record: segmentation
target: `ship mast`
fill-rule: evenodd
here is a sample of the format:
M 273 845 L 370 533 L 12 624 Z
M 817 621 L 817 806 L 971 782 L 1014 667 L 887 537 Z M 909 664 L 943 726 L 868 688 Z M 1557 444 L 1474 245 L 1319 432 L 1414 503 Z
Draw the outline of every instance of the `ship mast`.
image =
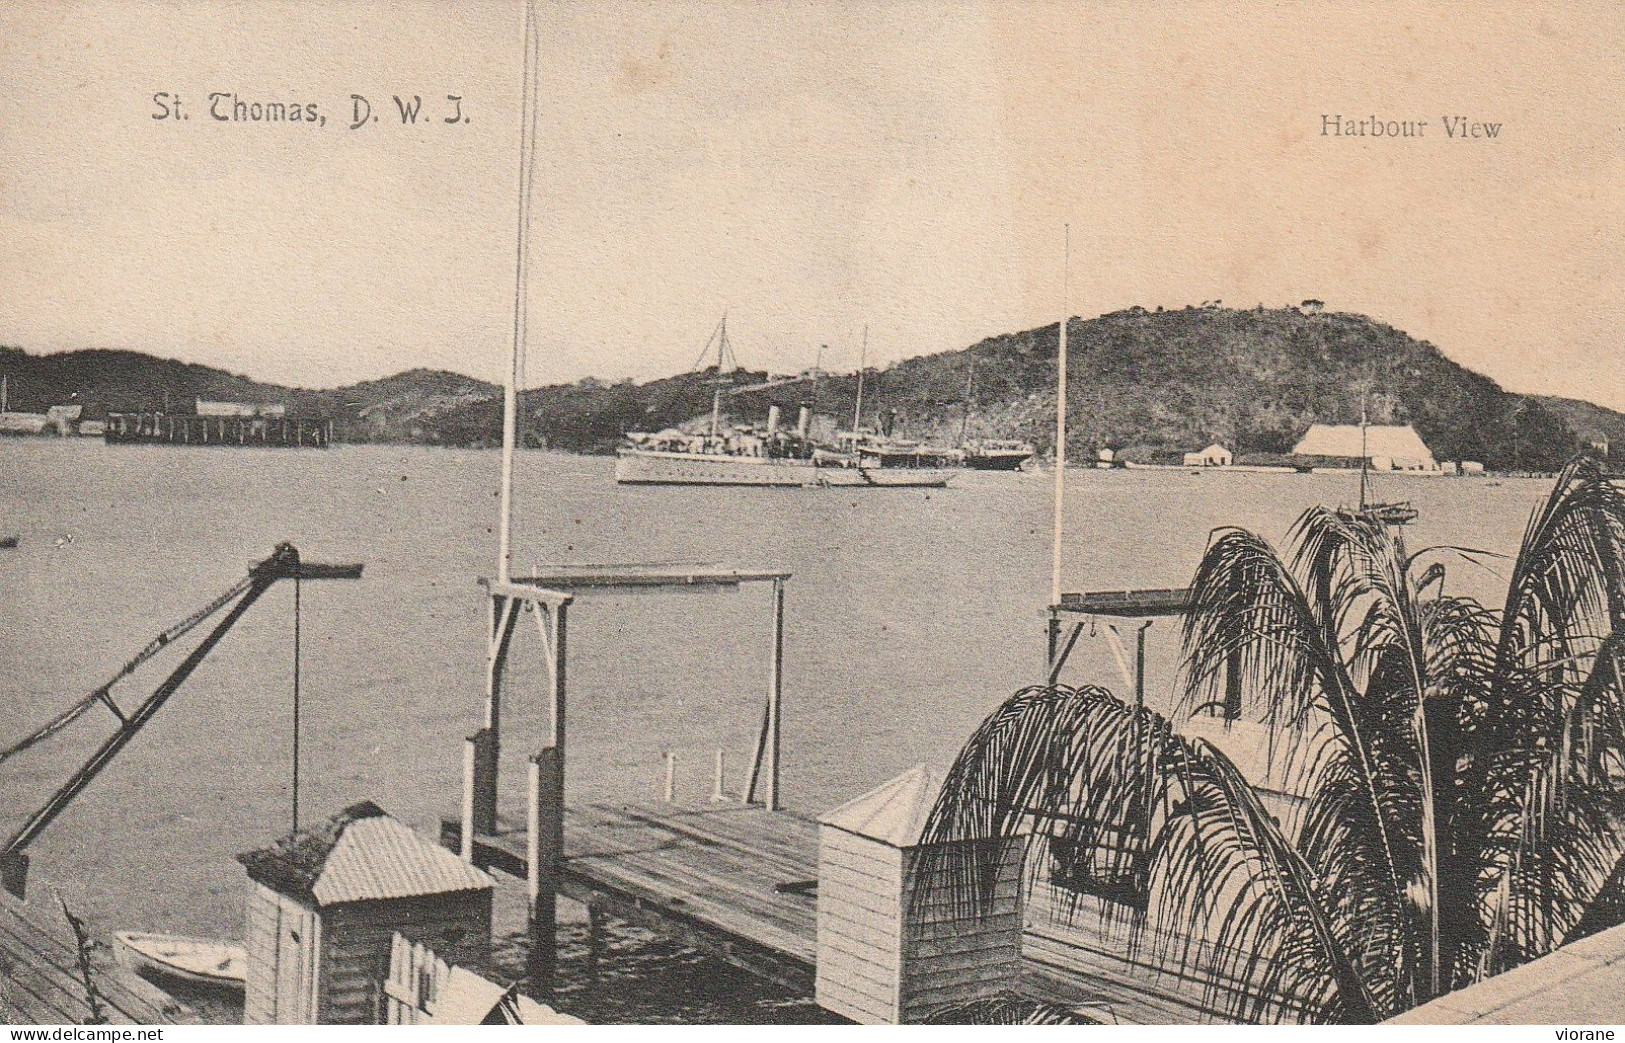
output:
M 525 53 L 522 92 L 515 283 L 511 357 L 504 384 L 502 464 L 501 469 L 498 580 L 505 583 L 510 579 L 513 463 L 518 434 L 518 391 L 524 376 L 523 363 L 528 315 L 529 224 L 536 115 L 536 66 L 538 62 L 539 38 L 533 0 L 527 0 L 525 7 L 524 36 Z
M 964 442 L 968 432 L 968 422 L 972 407 L 972 399 L 974 391 L 974 382 L 976 362 L 975 356 L 973 354 L 970 359 L 969 373 L 967 381 L 967 388 L 961 426 L 960 441 Z
M 710 426 L 710 439 L 717 439 L 720 427 L 720 406 L 722 378 L 727 361 L 732 358 L 737 369 L 737 361 L 728 342 L 726 326 L 726 313 L 725 311 L 714 335 L 717 341 L 716 374 L 712 381 L 714 387 L 712 412 Z
M 867 324 L 863 327 L 862 344 L 860 351 L 860 360 L 853 425 L 854 436 L 859 432 L 864 388 L 864 380 L 866 364 Z
M 1360 508 L 1363 512 L 1366 508 L 1368 497 L 1368 464 L 1369 460 L 1367 436 L 1368 420 L 1366 402 L 1366 393 L 1362 390 L 1362 401 L 1360 427 L 1361 435 Z

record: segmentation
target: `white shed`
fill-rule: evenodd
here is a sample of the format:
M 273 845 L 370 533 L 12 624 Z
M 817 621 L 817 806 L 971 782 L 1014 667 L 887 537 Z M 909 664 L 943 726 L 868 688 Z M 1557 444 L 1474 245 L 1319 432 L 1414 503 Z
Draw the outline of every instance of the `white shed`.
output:
M 1362 432 L 1361 425 L 1341 425 L 1313 424 L 1292 450 L 1292 455 L 1300 457 L 1359 461 L 1363 456 L 1379 470 L 1437 471 L 1437 464 L 1430 449 L 1410 425 L 1367 425 Z
M 1183 458 L 1184 466 L 1191 467 L 1216 467 L 1231 466 L 1234 461 L 1233 454 L 1221 444 L 1215 442 L 1199 452 L 1185 453 Z
M 921 765 L 828 813 L 820 821 L 817 932 L 816 999 L 825 1009 L 865 1024 L 918 1023 L 935 1009 L 1013 993 L 1019 980 L 1022 932 L 1021 845 L 1007 845 L 989 905 L 968 910 L 920 871 L 924 860 L 953 846 L 968 855 L 978 842 L 922 847 L 922 835 L 939 790 L 939 782 Z
M 395 934 L 430 946 L 451 963 L 482 973 L 490 959 L 493 879 L 451 852 L 423 838 L 370 802 L 361 802 L 320 823 L 289 834 L 267 848 L 238 855 L 249 876 L 246 935 L 247 967 L 244 1018 L 246 1024 L 379 1024 L 383 1013 L 383 997 Z

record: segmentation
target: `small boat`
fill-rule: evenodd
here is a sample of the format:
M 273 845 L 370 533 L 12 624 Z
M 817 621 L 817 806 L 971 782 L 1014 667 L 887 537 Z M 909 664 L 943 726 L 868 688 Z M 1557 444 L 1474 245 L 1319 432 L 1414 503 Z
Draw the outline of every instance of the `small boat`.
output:
M 121 966 L 139 972 L 144 972 L 200 985 L 240 992 L 245 987 L 246 951 L 241 946 L 200 938 L 121 931 L 113 933 L 115 961 Z
M 1367 521 L 1390 527 L 1402 527 L 1418 518 L 1420 512 L 1408 501 L 1382 502 L 1371 502 L 1369 498 L 1369 459 L 1366 438 L 1368 420 L 1365 405 L 1362 397 L 1360 426 L 1361 434 L 1360 503 L 1358 508 L 1342 507 L 1337 509 L 1337 515 L 1346 521 Z
M 1387 526 L 1402 526 L 1417 519 L 1420 512 L 1408 501 L 1398 501 L 1367 504 L 1357 508 L 1351 507 L 1341 507 L 1337 509 L 1338 515 L 1347 521 L 1364 520 L 1374 521 Z
M 1020 470 L 1023 464 L 1035 454 L 1035 447 L 1029 443 L 1010 440 L 980 440 L 965 442 L 962 447 L 964 465 L 970 469 L 1010 471 Z
M 0 549 L 13 549 L 19 546 L 20 536 L 16 535 L 7 535 L 0 538 Z
M 1035 447 L 1029 443 L 1017 440 L 968 439 L 969 423 L 975 400 L 975 384 L 976 359 L 973 355 L 970 360 L 969 374 L 965 396 L 965 406 L 960 431 L 959 461 L 967 468 L 979 470 L 1018 471 L 1036 452 Z

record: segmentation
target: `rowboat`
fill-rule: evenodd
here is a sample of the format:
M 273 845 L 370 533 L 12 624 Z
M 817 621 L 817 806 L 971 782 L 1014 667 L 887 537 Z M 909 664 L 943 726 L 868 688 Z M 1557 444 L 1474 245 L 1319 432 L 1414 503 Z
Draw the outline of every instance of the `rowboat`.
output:
M 145 972 L 201 985 L 237 991 L 243 990 L 246 971 L 246 950 L 240 946 L 201 938 L 131 932 L 115 932 L 113 936 L 115 960 L 119 965 L 138 972 Z

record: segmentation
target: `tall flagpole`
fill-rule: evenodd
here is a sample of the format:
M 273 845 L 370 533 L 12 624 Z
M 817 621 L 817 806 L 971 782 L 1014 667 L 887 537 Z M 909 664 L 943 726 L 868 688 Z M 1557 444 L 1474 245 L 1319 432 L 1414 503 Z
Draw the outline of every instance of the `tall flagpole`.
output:
M 536 55 L 539 45 L 533 0 L 526 0 L 524 28 L 525 57 L 522 90 L 519 195 L 516 241 L 516 274 L 511 358 L 504 385 L 502 462 L 500 500 L 498 580 L 504 583 L 510 579 L 513 469 L 518 423 L 517 397 L 522 378 L 528 308 L 529 217 L 534 152 Z
M 1069 314 L 1069 292 L 1070 226 L 1065 224 L 1062 307 L 1062 314 L 1059 330 L 1054 503 L 1051 606 L 1059 605 L 1061 600 L 1061 581 L 1064 510 L 1064 479 L 1067 438 L 1067 329 Z

